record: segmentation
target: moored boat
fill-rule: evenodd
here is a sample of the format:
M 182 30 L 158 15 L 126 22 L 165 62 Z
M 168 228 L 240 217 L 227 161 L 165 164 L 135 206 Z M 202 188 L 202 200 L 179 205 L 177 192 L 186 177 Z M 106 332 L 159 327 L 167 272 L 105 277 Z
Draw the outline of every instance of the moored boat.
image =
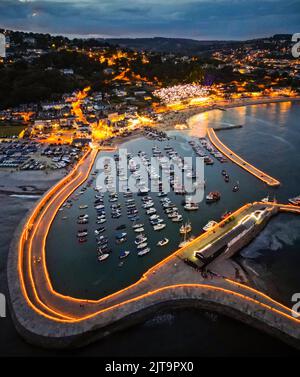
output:
M 143 256 L 149 253 L 151 250 L 150 248 L 145 248 L 147 249 L 140 250 L 138 253 L 139 256 Z
M 169 243 L 169 239 L 167 238 L 165 238 L 161 240 L 157 243 L 157 246 L 162 246 L 160 247 L 167 245 Z
M 216 224 L 217 226 L 217 222 L 213 220 L 209 221 L 203 228 L 204 231 L 207 231 L 214 227 Z
M 119 256 L 120 259 L 123 259 L 127 257 L 130 253 L 130 251 L 126 251 L 128 250 L 124 251 L 121 251 L 120 255 Z
M 206 197 L 206 202 L 209 203 L 215 202 L 219 200 L 220 200 L 221 196 L 221 194 L 217 191 L 212 191 L 214 192 L 210 192 Z
M 179 231 L 181 235 L 182 234 L 185 234 L 191 232 L 192 228 L 192 226 L 190 222 L 187 223 L 181 226 Z
M 296 206 L 300 206 L 300 194 L 299 196 L 292 198 L 288 199 L 288 200 L 291 204 Z

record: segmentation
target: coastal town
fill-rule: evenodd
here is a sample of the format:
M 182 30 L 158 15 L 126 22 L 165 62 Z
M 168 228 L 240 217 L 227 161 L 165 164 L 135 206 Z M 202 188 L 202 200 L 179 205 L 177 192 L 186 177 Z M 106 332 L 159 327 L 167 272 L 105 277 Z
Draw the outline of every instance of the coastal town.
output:
M 288 36 L 280 35 L 267 39 L 252 41 L 235 48 L 217 45 L 209 57 L 179 55 L 131 50 L 111 45 L 102 41 L 92 40 L 82 45 L 82 41 L 74 41 L 59 37 L 54 37 L 8 31 L 4 31 L 7 45 L 7 55 L 0 62 L 0 72 L 15 71 L 15 75 L 29 74 L 30 67 L 41 66 L 46 74 L 54 74 L 62 79 L 80 83 L 83 79 L 82 74 L 86 60 L 82 63 L 76 61 L 82 58 L 92 62 L 94 69 L 99 69 L 99 78 L 89 78 L 89 86 L 82 87 L 78 83 L 72 92 L 57 94 L 55 101 L 48 98 L 28 103 L 24 101 L 7 108 L 0 108 L 0 134 L 2 142 L 0 164 L 1 168 L 16 168 L 34 170 L 65 168 L 76 154 L 77 149 L 94 142 L 100 145 L 112 146 L 115 141 L 141 131 L 145 127 L 154 126 L 160 130 L 169 128 L 182 129 L 187 127 L 186 120 L 191 112 L 236 105 L 240 103 L 298 96 L 300 89 L 300 61 L 289 59 L 291 44 Z M 177 76 L 162 79 L 162 75 L 168 66 L 176 67 L 180 70 L 187 68 L 189 76 L 184 83 L 169 85 L 183 79 Z M 1 80 L 1 90 L 3 94 L 9 79 L 4 76 Z M 51 163 L 43 163 L 43 159 L 35 155 L 52 157 Z M 53 151 L 55 146 L 70 145 L 76 149 L 61 148 Z M 76 60 L 69 65 L 64 65 L 63 61 L 70 63 L 71 57 L 76 55 Z M 95 80 L 101 80 L 103 86 L 98 90 Z M 160 77 L 153 76 L 152 65 Z
M 165 309 L 172 304 L 184 307 L 190 304 L 228 316 L 273 335 L 294 348 L 300 349 L 300 319 L 288 302 L 286 291 L 263 281 L 263 267 L 243 254 L 271 224 L 285 216 L 296 219 L 300 213 L 300 196 L 297 173 L 286 166 L 286 157 L 292 149 L 297 163 L 295 126 L 300 97 L 300 61 L 291 56 L 291 34 L 281 34 L 240 42 L 236 41 L 212 42 L 191 54 L 187 41 L 180 54 L 157 49 L 132 47 L 130 41 L 117 42 L 108 38 L 70 38 L 45 34 L 0 30 L 5 35 L 6 53 L 0 60 L 0 195 L 22 206 L 23 217 L 10 235 L 7 256 L 7 281 L 14 324 L 22 338 L 38 347 L 65 349 L 80 347 L 139 322 L 145 312 L 153 315 L 158 307 Z M 271 249 L 287 239 L 281 233 L 265 247 Z M 278 167 L 271 159 L 278 158 Z M 286 125 L 292 123 L 292 132 Z

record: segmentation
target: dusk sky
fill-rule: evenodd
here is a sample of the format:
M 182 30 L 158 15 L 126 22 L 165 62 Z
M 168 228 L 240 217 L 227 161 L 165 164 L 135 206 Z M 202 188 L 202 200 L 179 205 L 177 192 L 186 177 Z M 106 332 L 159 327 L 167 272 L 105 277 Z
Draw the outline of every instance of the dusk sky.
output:
M 243 39 L 267 36 L 277 33 L 293 33 L 300 32 L 300 0 L 153 0 L 9 0 L 0 0 L 0 27 L 9 29 L 40 32 L 46 32 L 71 36 L 128 37 L 151 37 L 155 36 L 176 37 L 199 39 Z

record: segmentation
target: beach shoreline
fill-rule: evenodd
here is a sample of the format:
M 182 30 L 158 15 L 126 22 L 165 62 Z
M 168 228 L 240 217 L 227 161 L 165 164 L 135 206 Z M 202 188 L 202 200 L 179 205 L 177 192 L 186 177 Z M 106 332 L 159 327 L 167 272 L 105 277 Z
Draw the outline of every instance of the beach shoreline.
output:
M 282 97 L 278 98 L 266 98 L 251 100 L 253 99 L 235 100 L 231 102 L 226 101 L 217 103 L 209 107 L 204 108 L 199 106 L 189 107 L 185 109 L 175 111 L 171 110 L 165 113 L 162 113 L 162 119 L 159 123 L 158 128 L 165 131 L 172 130 L 176 129 L 175 126 L 184 124 L 186 127 L 186 129 L 189 129 L 187 122 L 190 118 L 199 114 L 215 110 L 225 111 L 232 108 L 248 106 L 268 104 L 286 102 L 295 102 L 300 101 L 300 97 Z

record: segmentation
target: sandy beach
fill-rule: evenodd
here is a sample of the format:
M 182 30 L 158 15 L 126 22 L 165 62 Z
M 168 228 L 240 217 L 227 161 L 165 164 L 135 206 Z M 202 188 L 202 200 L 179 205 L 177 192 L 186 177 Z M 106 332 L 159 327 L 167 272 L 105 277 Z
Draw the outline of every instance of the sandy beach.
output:
M 295 101 L 299 101 L 300 97 L 281 97 L 279 98 L 272 98 L 250 99 L 245 99 L 230 101 L 222 101 L 215 104 L 211 106 L 201 107 L 202 106 L 189 107 L 185 109 L 176 111 L 170 111 L 161 114 L 162 119 L 159 123 L 158 127 L 165 131 L 173 129 L 177 125 L 185 125 L 188 129 L 188 125 L 187 123 L 188 119 L 195 115 L 209 111 L 220 109 L 224 109 L 224 110 L 237 107 L 254 105 L 258 105 L 272 103 L 284 102 Z
M 10 169 L 2 169 L 0 172 L 0 193 L 5 194 L 21 194 L 40 195 L 46 191 L 59 180 L 66 175 L 67 171 L 66 169 L 62 169 L 53 171 L 52 170 L 38 171 L 13 171 Z

